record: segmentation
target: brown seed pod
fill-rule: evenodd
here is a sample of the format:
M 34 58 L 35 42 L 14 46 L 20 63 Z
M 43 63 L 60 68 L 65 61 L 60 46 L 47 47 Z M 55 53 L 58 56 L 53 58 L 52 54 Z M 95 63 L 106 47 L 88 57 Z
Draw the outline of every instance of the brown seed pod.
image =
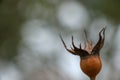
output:
M 80 66 L 83 72 L 87 75 L 88 75 L 91 80 L 95 80 L 95 79 L 97 75 L 100 71 L 102 66 L 101 60 L 99 55 L 100 51 L 104 44 L 105 36 L 105 28 L 103 28 L 99 33 L 99 39 L 97 43 L 95 43 L 97 44 L 93 46 L 92 44 L 87 38 L 86 31 L 85 33 L 87 41 L 86 39 L 86 42 L 85 47 L 83 50 L 80 43 L 80 47 L 79 48 L 74 45 L 73 36 L 72 37 L 72 44 L 73 48 L 72 46 L 71 49 L 68 49 L 61 35 L 60 36 L 62 42 L 66 50 L 71 53 L 75 55 L 76 55 L 80 56 L 81 60 L 80 62 Z

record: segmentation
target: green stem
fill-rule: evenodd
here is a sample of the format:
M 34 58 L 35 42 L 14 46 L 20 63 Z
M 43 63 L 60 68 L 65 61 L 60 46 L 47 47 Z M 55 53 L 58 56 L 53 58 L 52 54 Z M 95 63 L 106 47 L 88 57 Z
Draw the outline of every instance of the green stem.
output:
M 95 77 L 91 78 L 89 79 L 91 80 L 95 80 Z

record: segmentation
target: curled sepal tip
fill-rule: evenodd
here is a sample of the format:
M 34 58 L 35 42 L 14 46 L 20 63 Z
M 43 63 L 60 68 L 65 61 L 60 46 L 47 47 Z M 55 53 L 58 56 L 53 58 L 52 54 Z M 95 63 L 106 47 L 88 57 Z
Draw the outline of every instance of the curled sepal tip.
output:
M 92 43 L 87 39 L 87 35 L 85 30 L 84 33 L 85 31 L 86 40 L 86 44 L 84 49 L 83 50 L 80 43 L 79 48 L 75 46 L 74 41 L 73 35 L 72 38 L 72 45 L 71 49 L 68 49 L 61 35 L 60 36 L 62 42 L 66 50 L 71 53 L 75 55 L 79 55 L 81 58 L 86 57 L 92 55 L 99 55 L 99 53 L 104 44 L 105 36 L 105 29 L 107 28 L 103 28 L 99 33 L 99 39 L 95 46 L 92 46 Z
M 105 36 L 105 32 L 106 28 L 103 28 L 99 33 L 99 39 L 97 43 L 94 47 L 92 51 L 92 54 L 95 54 L 93 55 L 98 54 L 99 56 L 99 53 L 104 44 Z

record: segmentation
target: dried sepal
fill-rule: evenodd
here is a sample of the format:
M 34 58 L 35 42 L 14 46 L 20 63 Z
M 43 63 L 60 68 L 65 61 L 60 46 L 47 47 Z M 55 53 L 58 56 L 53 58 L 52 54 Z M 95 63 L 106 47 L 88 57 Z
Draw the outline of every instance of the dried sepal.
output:
M 71 53 L 75 55 L 77 55 L 72 47 L 70 48 L 72 49 L 68 49 L 61 35 L 60 34 L 60 38 L 66 50 Z
M 72 45 L 71 49 L 68 49 L 61 35 L 60 36 L 62 42 L 66 50 L 71 53 L 75 55 L 79 55 L 81 58 L 86 57 L 92 55 L 97 55 L 95 54 L 99 55 L 99 53 L 104 44 L 105 34 L 105 28 L 103 28 L 99 33 L 99 39 L 96 45 L 94 46 L 92 46 L 92 43 L 87 39 L 87 35 L 85 31 L 84 30 L 86 38 L 85 48 L 83 50 L 80 43 L 79 48 L 75 46 L 74 41 L 73 35 L 72 38 Z
M 73 35 L 72 38 L 72 46 L 74 46 L 70 48 L 72 49 L 68 49 L 61 35 L 60 36 L 61 40 L 66 50 L 71 53 L 75 55 L 80 55 L 78 56 L 84 57 L 88 55 L 89 55 L 89 53 L 81 48 L 81 44 L 80 43 L 80 48 L 77 48 L 74 43 L 73 39 Z
M 95 55 L 95 54 L 99 55 L 99 53 L 104 44 L 105 36 L 105 29 L 107 28 L 103 28 L 99 33 L 99 39 L 97 43 L 94 47 L 91 53 Z

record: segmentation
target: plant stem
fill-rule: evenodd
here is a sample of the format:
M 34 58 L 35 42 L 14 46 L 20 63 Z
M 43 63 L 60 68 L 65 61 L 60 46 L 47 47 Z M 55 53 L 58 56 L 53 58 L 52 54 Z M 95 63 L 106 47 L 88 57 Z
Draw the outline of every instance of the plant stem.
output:
M 95 80 L 95 77 L 91 78 L 89 79 L 91 80 Z

